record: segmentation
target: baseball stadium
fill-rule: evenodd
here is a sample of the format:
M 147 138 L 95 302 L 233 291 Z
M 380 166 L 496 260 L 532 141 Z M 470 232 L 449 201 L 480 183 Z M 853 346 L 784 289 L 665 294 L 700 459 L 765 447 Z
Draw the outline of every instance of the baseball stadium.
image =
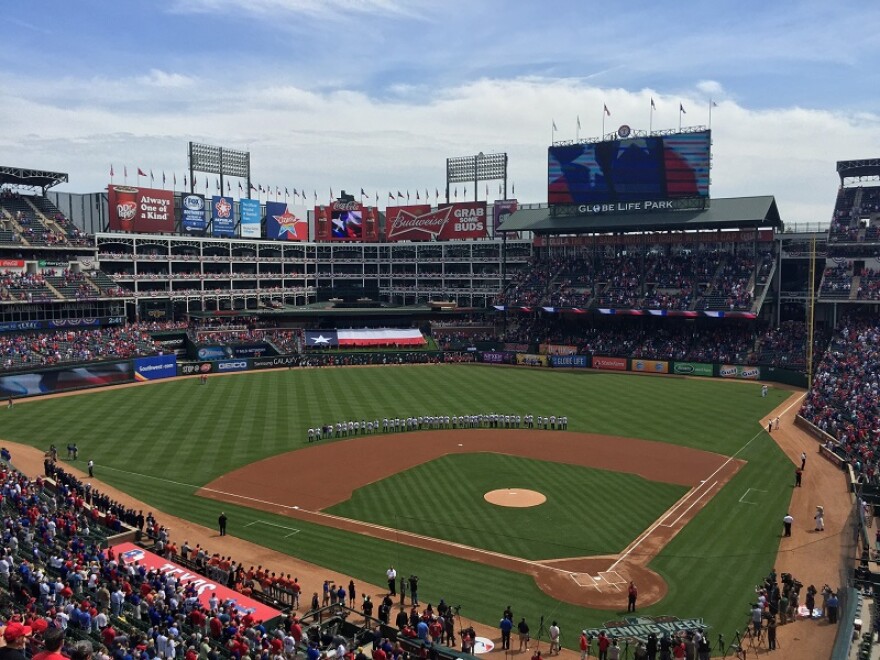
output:
M 880 160 L 839 160 L 827 223 L 786 223 L 773 196 L 714 198 L 709 194 L 712 133 L 706 125 L 648 132 L 623 125 L 600 138 L 549 144 L 546 200 L 521 201 L 508 194 L 507 153 L 448 158 L 445 188 L 375 196 L 345 194 L 320 202 L 301 191 L 255 183 L 248 151 L 189 142 L 187 172 L 159 188 L 140 168 L 111 173 L 106 190 L 81 194 L 52 190 L 77 175 L 17 166 L 0 167 L 0 327 L 3 469 L 0 617 L 8 621 L 6 643 L 61 627 L 112 657 L 244 658 L 470 658 L 475 655 L 653 657 L 871 658 L 879 572 L 872 528 L 880 492 L 876 471 L 880 321 Z

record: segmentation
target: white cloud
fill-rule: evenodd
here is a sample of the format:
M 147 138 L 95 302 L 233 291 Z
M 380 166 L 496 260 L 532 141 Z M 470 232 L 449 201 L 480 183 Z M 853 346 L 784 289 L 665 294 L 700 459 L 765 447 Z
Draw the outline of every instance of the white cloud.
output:
M 151 69 L 147 75 L 137 77 L 135 80 L 140 84 L 158 88 L 180 88 L 192 86 L 196 81 L 192 77 L 182 74 L 173 72 L 169 73 L 158 69 Z
M 285 18 L 290 15 L 300 15 L 316 18 L 336 20 L 343 20 L 352 15 L 377 15 L 414 17 L 418 15 L 417 7 L 418 3 L 402 3 L 395 0 L 174 0 L 171 7 L 174 12 L 183 14 L 190 13 L 243 13 L 271 19 Z
M 725 94 L 725 90 L 720 82 L 713 80 L 702 80 L 697 83 L 696 89 L 705 95 L 718 99 Z
M 708 122 L 708 96 L 705 83 L 695 82 L 692 92 L 598 87 L 582 80 L 541 78 L 483 79 L 418 95 L 401 85 L 390 98 L 378 99 L 356 90 L 318 91 L 258 80 L 223 87 L 222 98 L 211 95 L 220 83 L 209 80 L 192 81 L 168 72 L 152 71 L 125 79 L 104 81 L 96 92 L 93 80 L 64 80 L 45 98 L 41 81 L 0 77 L 0 84 L 9 91 L 0 107 L 0 150 L 17 155 L 21 165 L 68 171 L 71 177 L 70 191 L 95 191 L 105 186 L 110 162 L 119 173 L 123 164 L 183 175 L 186 165 L 186 142 L 193 140 L 251 150 L 254 181 L 274 186 L 313 190 L 365 190 L 386 200 L 388 191 L 443 188 L 446 157 L 505 150 L 510 155 L 510 178 L 521 201 L 546 201 L 546 156 L 552 118 L 559 128 L 556 139 L 574 139 L 578 114 L 582 123 L 581 137 L 600 134 L 605 103 L 613 114 L 605 120 L 606 133 L 623 123 L 647 129 L 650 99 L 654 98 L 653 128 L 677 127 L 679 101 L 686 107 L 685 126 Z M 877 156 L 880 151 L 880 116 L 867 112 L 847 114 L 793 107 L 755 111 L 727 98 L 713 110 L 713 197 L 776 194 L 784 220 L 828 221 L 837 185 L 835 160 Z M 162 87 L 160 95 L 144 79 Z M 498 184 L 489 184 L 493 197 Z

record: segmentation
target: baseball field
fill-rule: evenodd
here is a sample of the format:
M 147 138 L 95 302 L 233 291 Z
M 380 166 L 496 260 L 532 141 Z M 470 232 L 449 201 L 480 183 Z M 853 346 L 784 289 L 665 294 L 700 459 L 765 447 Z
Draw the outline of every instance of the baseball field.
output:
M 741 628 L 755 583 L 772 568 L 779 546 L 779 524 L 791 496 L 792 465 L 757 422 L 791 394 L 773 387 L 765 399 L 755 383 L 462 365 L 272 371 L 211 378 L 206 386 L 184 379 L 21 404 L 3 416 L 2 438 L 43 448 L 77 442 L 81 461 L 95 460 L 97 477 L 168 513 L 213 527 L 220 507 L 228 513 L 230 534 L 379 585 L 390 562 L 403 574 L 421 576 L 421 601 L 461 603 L 466 615 L 493 626 L 506 604 L 530 620 L 557 619 L 564 632 L 596 627 L 623 614 L 619 580 L 656 581 L 639 608 L 640 615 L 703 619 L 715 634 Z M 488 430 L 443 430 L 306 442 L 307 428 L 353 419 L 482 413 L 568 416 L 568 431 Z M 547 501 L 534 507 L 506 508 L 484 501 L 485 492 L 526 488 L 545 495 Z M 577 645 L 574 632 L 563 636 L 565 646 Z

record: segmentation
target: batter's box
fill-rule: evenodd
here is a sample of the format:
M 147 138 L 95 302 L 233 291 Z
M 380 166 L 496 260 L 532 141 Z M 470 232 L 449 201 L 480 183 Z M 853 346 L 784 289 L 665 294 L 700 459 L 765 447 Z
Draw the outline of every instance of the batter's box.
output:
M 628 583 L 615 571 L 600 571 L 597 576 L 592 576 L 586 573 L 572 573 L 570 574 L 575 583 L 584 588 L 593 588 L 600 592 L 613 590 L 620 591 L 620 585 L 624 585 Z
M 299 529 L 286 526 L 266 521 L 260 520 L 256 520 L 249 523 L 244 526 L 248 527 L 259 524 L 282 529 L 289 532 L 282 537 L 286 539 L 290 537 L 299 533 L 300 531 Z
M 620 591 L 620 585 L 625 585 L 629 583 L 616 571 L 606 571 L 604 572 L 599 572 L 599 577 L 603 579 L 606 584 L 613 587 L 618 591 Z
M 588 588 L 593 588 L 600 592 L 601 590 L 600 584 L 601 578 L 592 576 L 586 573 L 570 573 L 570 575 L 578 586 Z

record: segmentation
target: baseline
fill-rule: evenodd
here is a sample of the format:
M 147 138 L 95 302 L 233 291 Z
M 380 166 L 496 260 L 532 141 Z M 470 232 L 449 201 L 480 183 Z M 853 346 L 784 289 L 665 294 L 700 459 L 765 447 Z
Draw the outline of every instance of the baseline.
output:
M 259 520 L 259 519 L 251 522 L 243 526 L 246 527 L 250 527 L 254 525 L 260 524 L 277 528 L 285 529 L 291 532 L 282 538 L 289 538 L 297 534 L 301 531 L 300 529 L 277 524 L 267 521 Z

